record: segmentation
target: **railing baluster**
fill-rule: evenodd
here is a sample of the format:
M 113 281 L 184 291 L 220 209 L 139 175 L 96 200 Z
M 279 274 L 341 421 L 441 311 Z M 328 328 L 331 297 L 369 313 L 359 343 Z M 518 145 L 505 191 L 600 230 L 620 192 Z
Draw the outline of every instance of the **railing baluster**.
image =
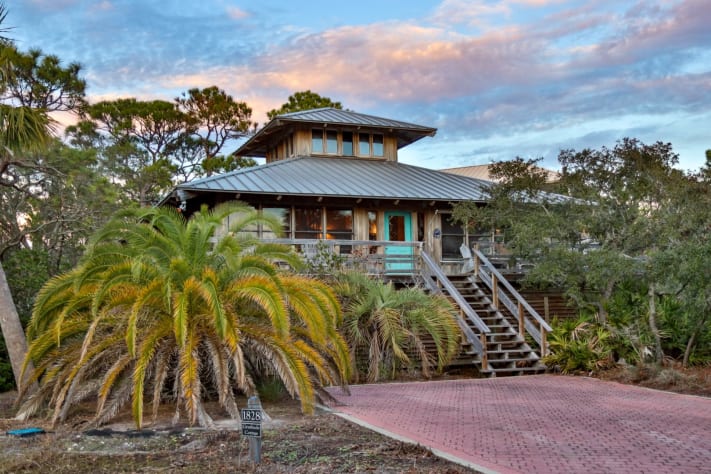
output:
M 475 263 L 476 274 L 479 278 L 492 292 L 492 305 L 499 311 L 501 302 L 517 318 L 520 335 L 530 334 L 540 347 L 541 357 L 548 353 L 547 340 L 547 332 L 553 330 L 545 319 L 541 317 L 531 305 L 527 302 L 523 298 L 475 246 L 473 255 Z M 516 301 L 518 305 L 513 305 L 511 298 Z M 499 286 L 504 286 L 501 291 Z

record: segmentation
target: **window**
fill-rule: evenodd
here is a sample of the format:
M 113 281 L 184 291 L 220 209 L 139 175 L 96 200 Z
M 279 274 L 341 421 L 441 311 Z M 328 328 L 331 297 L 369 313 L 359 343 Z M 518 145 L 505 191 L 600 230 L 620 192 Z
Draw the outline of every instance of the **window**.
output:
M 372 134 L 372 155 L 380 157 L 384 156 L 383 135 L 379 134 Z
M 264 215 L 273 216 L 281 222 L 281 228 L 283 236 L 289 237 L 291 228 L 291 208 L 263 208 L 262 211 Z M 277 237 L 275 233 L 263 227 L 262 228 L 262 238 L 268 239 L 272 239 Z
M 319 153 L 323 153 L 324 151 L 323 135 L 323 131 L 318 129 L 312 129 L 312 153 L 316 154 Z
M 350 209 L 326 209 L 326 239 L 345 240 L 353 240 L 353 211 Z
M 377 240 L 377 213 L 374 211 L 368 211 L 368 240 Z
M 442 245 L 442 259 L 457 259 L 461 258 L 460 247 L 464 241 L 464 228 L 458 223 L 453 223 L 451 220 L 451 216 L 447 214 L 442 214 L 442 221 L 441 237 Z
M 353 156 L 353 132 L 342 132 L 342 154 L 345 156 Z
M 323 236 L 322 213 L 322 208 L 294 208 L 294 222 L 295 232 L 294 237 L 298 239 L 319 239 Z
M 337 131 L 326 131 L 326 138 L 327 148 L 326 152 L 330 154 L 338 154 L 338 135 Z
M 222 230 L 220 232 L 221 234 L 226 233 L 233 233 L 237 230 L 239 230 L 238 235 L 246 237 L 258 237 L 258 233 L 259 229 L 257 224 L 255 223 L 244 225 L 244 219 L 249 216 L 250 212 L 237 212 L 229 215 L 227 217 L 223 222 Z
M 358 154 L 362 156 L 370 156 L 370 135 L 361 133 L 358 136 Z

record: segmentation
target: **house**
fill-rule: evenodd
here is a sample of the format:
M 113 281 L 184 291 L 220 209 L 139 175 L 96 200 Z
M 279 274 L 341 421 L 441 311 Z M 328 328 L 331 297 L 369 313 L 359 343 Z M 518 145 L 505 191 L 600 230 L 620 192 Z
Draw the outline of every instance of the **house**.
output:
M 452 269 L 461 261 L 460 247 L 464 238 L 464 229 L 449 220 L 453 203 L 469 200 L 485 203 L 487 182 L 400 163 L 398 157 L 398 150 L 421 139 L 435 136 L 435 128 L 338 109 L 324 108 L 286 114 L 276 117 L 249 139 L 235 154 L 241 156 L 266 158 L 266 164 L 197 180 L 179 185 L 168 200 L 191 214 L 205 203 L 212 205 L 231 200 L 240 200 L 262 211 L 276 215 L 282 220 L 287 239 L 317 239 L 345 241 L 401 242 L 400 247 L 423 248 L 438 262 Z M 377 253 L 395 252 L 395 246 L 378 245 Z M 353 246 L 341 245 L 338 252 L 346 254 L 353 250 Z M 273 237 L 258 229 L 254 229 L 263 238 Z
M 453 203 L 472 201 L 485 205 L 489 183 L 481 180 L 405 164 L 398 161 L 398 150 L 421 139 L 435 136 L 436 129 L 411 123 L 331 108 L 323 108 L 279 115 L 268 123 L 234 153 L 241 156 L 266 158 L 266 164 L 200 179 L 179 185 L 163 201 L 163 205 L 175 205 L 189 215 L 205 204 L 212 206 L 231 200 L 241 200 L 262 212 L 274 215 L 282 222 L 285 235 L 278 239 L 266 229 L 256 227 L 252 230 L 258 238 L 292 245 L 313 261 L 322 249 L 369 273 L 409 284 L 416 282 L 434 291 L 445 293 L 461 309 L 459 322 L 465 337 L 459 363 L 476 365 L 483 372 L 491 374 L 517 373 L 541 370 L 540 355 L 546 351 L 545 333 L 551 328 L 516 291 L 482 253 L 469 248 L 467 231 L 450 219 Z M 525 341 L 525 331 L 540 345 L 537 352 Z

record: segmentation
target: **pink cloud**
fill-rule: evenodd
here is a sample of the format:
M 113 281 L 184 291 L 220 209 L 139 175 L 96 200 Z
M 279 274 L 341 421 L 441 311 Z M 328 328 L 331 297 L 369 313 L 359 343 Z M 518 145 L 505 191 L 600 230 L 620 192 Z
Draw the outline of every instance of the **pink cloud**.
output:
M 246 11 L 237 7 L 231 6 L 226 8 L 226 10 L 229 17 L 234 20 L 242 20 L 247 18 L 251 15 Z
M 345 27 L 299 38 L 287 46 L 273 52 L 259 61 L 258 69 L 270 72 L 262 77 L 271 84 L 291 90 L 306 88 L 335 91 L 345 95 L 363 95 L 364 91 L 370 96 L 387 100 L 438 99 L 473 93 L 500 83 L 525 83 L 545 72 L 533 58 L 542 51 L 537 41 L 525 38 L 517 27 L 502 29 L 474 38 L 449 34 L 441 29 L 419 27 L 403 24 L 382 24 L 370 26 Z

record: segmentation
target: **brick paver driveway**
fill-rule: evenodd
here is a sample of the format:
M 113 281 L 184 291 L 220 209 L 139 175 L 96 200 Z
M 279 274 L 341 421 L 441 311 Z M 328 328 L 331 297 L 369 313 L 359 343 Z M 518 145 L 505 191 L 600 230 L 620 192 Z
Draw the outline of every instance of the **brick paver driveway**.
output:
M 390 435 L 428 446 L 438 453 L 485 472 L 516 473 L 711 473 L 711 399 L 656 391 L 583 377 L 542 375 L 521 377 L 351 386 L 352 396 L 343 395 L 337 388 L 329 390 L 341 404 L 331 407 L 345 416 Z

